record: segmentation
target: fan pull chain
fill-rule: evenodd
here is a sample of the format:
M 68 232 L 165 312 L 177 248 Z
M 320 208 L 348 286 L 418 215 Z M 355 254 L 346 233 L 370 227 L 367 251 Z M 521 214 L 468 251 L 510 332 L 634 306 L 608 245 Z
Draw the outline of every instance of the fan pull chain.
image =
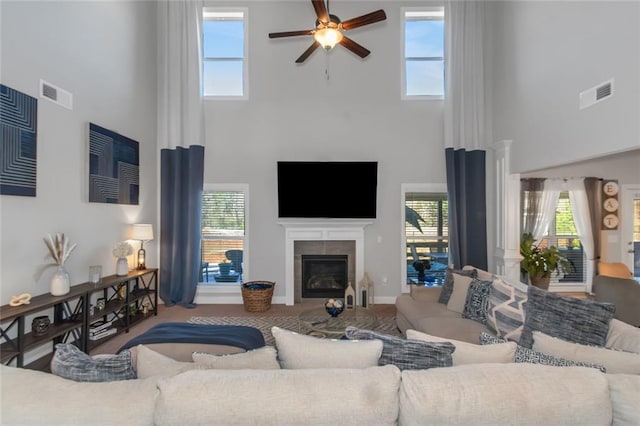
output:
M 330 65 L 329 56 L 329 52 L 327 52 L 327 53 L 325 56 L 325 63 L 326 61 L 325 70 L 325 77 L 328 82 L 330 79 Z

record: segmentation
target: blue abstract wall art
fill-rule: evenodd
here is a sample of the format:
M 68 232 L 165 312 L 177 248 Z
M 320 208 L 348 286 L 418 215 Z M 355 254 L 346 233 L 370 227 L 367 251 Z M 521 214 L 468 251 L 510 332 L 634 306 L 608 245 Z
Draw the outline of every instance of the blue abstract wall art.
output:
M 0 85 L 0 194 L 7 195 L 27 196 L 36 197 L 37 160 L 37 99 L 3 85 Z
M 89 202 L 138 205 L 139 201 L 139 146 L 138 142 L 90 122 L 89 127 Z

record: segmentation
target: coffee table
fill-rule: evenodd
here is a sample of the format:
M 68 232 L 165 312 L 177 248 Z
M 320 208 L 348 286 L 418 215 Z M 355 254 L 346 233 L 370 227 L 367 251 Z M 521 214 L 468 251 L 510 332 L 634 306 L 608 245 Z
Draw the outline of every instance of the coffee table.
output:
M 375 313 L 370 309 L 358 307 L 354 309 L 346 309 L 337 317 L 331 317 L 322 306 L 320 307 L 301 312 L 298 316 L 299 322 L 299 332 L 313 335 L 321 337 L 338 338 L 344 336 L 345 329 L 349 326 L 364 329 L 374 329 L 378 324 L 378 319 Z

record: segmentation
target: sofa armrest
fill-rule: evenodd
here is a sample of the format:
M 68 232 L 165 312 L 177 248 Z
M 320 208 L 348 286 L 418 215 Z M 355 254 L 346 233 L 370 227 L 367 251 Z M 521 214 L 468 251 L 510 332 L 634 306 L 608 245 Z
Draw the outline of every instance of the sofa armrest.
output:
M 415 285 L 410 285 L 410 294 L 412 298 L 418 301 L 429 302 L 438 302 L 439 297 L 442 290 L 442 286 L 432 287 L 423 286 Z

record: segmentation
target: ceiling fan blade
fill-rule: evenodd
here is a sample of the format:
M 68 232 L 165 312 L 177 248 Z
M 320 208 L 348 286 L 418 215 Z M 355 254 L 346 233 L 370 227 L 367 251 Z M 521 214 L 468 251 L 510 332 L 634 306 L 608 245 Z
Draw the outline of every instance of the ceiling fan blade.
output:
M 294 62 L 297 63 L 302 63 L 321 45 L 316 41 L 314 41 L 314 43 Z
M 370 51 L 354 41 L 344 35 L 342 39 L 339 43 L 349 50 L 362 58 L 364 58 L 370 54 Z
M 273 33 L 269 33 L 269 38 L 278 38 L 295 36 L 312 35 L 313 35 L 314 31 L 315 30 L 301 30 L 299 31 L 277 32 Z
M 311 0 L 312 3 L 319 22 L 326 23 L 330 22 L 329 16 L 326 5 L 324 0 Z
M 381 9 L 355 18 L 354 18 L 341 22 L 342 29 L 346 31 L 359 27 L 373 23 L 385 20 L 386 16 L 385 11 Z

